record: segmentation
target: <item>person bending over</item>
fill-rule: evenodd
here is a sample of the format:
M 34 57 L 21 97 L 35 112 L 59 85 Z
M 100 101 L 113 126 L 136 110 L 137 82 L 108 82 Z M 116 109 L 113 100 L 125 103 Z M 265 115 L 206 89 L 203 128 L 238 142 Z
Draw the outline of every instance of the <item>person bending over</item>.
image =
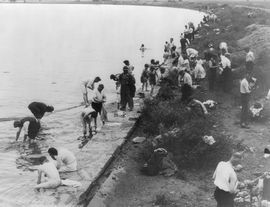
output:
M 60 173 L 61 172 L 69 172 L 76 171 L 77 169 L 77 162 L 76 158 L 72 152 L 66 149 L 62 148 L 57 149 L 52 147 L 48 149 L 48 152 L 52 159 L 56 161 L 56 166 Z
M 93 91 L 95 87 L 95 83 L 97 83 L 101 81 L 101 78 L 100 77 L 96 77 L 93 79 L 91 79 L 83 81 L 81 85 L 81 89 L 83 96 L 84 103 L 87 107 L 89 105 L 88 94 L 88 89 L 92 90 Z
M 14 121 L 14 128 L 19 128 L 16 134 L 16 140 L 17 142 L 19 138 L 22 130 L 24 131 L 24 138 L 23 142 L 24 140 L 25 142 L 28 137 L 30 142 L 30 140 L 34 140 L 37 136 L 39 132 L 40 128 L 40 124 L 38 120 L 36 118 L 32 117 L 26 117 L 20 120 Z
M 45 103 L 39 102 L 33 102 L 28 105 L 28 108 L 36 118 L 36 119 L 40 120 L 44 115 L 47 112 L 52 112 L 54 111 L 54 107 L 52 106 L 46 105 Z
M 97 124 L 97 112 L 91 107 L 87 107 L 82 111 L 81 115 L 83 127 L 83 137 L 86 138 L 87 136 L 87 125 L 88 127 L 89 134 L 88 136 L 90 139 L 93 135 L 93 131 L 96 132 Z M 92 130 L 92 126 L 91 125 L 93 120 L 94 124 L 94 130 Z

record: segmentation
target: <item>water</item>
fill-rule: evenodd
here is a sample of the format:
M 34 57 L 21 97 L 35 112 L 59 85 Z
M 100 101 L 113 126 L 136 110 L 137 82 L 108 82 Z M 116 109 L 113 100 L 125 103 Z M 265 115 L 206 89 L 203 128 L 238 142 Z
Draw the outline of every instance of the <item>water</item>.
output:
M 175 40 L 175 44 L 179 45 L 179 36 L 187 22 L 192 21 L 197 25 L 201 19 L 203 14 L 195 11 L 169 8 L 129 6 L 95 5 L 50 5 L 28 4 L 0 4 L 0 119 L 12 117 L 19 117 L 29 114 L 27 106 L 31 101 L 41 101 L 53 105 L 57 110 L 79 105 L 82 101 L 80 86 L 81 81 L 98 75 L 102 78 L 109 101 L 114 99 L 114 84 L 109 78 L 110 74 L 122 72 L 123 60 L 128 59 L 135 68 L 135 76 L 137 80 L 137 87 L 139 87 L 140 75 L 144 64 L 154 58 L 162 61 L 163 45 L 172 36 Z M 0 206 L 22 206 L 26 202 L 22 192 L 32 192 L 33 187 L 36 180 L 36 174 L 28 170 L 27 166 L 37 164 L 39 156 L 44 153 L 49 146 L 57 146 L 61 145 L 71 149 L 75 146 L 76 138 L 81 132 L 81 127 L 79 117 L 80 108 L 60 112 L 44 118 L 42 124 L 44 129 L 42 133 L 43 140 L 33 145 L 24 144 L 20 142 L 16 144 L 13 143 L 16 131 L 12 126 L 12 122 L 0 122 L 0 184 Z M 139 49 L 142 43 L 147 49 L 142 59 Z M 32 203 L 33 193 L 29 193 L 29 198 Z M 10 201 L 16 196 L 16 202 Z

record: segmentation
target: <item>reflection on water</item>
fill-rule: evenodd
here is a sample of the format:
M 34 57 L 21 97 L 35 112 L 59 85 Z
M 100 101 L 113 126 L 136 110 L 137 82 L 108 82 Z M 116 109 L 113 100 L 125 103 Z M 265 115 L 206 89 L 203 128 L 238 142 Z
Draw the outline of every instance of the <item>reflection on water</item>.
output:
M 122 72 L 123 60 L 128 59 L 135 67 L 135 76 L 137 80 L 137 87 L 140 87 L 139 77 L 145 63 L 153 58 L 162 60 L 163 43 L 171 37 L 175 37 L 175 43 L 179 46 L 179 36 L 188 21 L 193 21 L 196 25 L 201 19 L 203 15 L 195 11 L 167 8 L 149 7 L 96 5 L 58 5 L 18 4 L 14 5 L 0 4 L 0 54 L 2 58 L 0 64 L 0 120 L 6 120 L 6 122 L 0 122 L 0 206 L 27 206 L 59 204 L 61 195 L 54 190 L 49 190 L 42 194 L 34 193 L 33 188 L 36 182 L 36 172 L 28 171 L 30 166 L 39 164 L 40 157 L 47 155 L 46 151 L 51 146 L 63 146 L 77 153 L 78 145 L 77 137 L 82 134 L 82 128 L 80 120 L 81 107 L 73 107 L 80 105 L 82 99 L 80 89 L 81 81 L 97 75 L 101 76 L 105 85 L 105 89 L 109 99 L 114 99 L 114 83 L 108 79 L 110 74 Z M 22 137 L 18 143 L 14 143 L 16 130 L 13 126 L 11 119 L 5 119 L 11 117 L 19 117 L 29 115 L 27 105 L 32 101 L 41 101 L 54 105 L 57 112 L 42 119 L 42 130 L 36 142 L 30 143 L 22 143 Z M 139 49 L 142 42 L 147 49 L 142 59 Z M 71 200 L 74 193 L 74 189 L 65 190 Z

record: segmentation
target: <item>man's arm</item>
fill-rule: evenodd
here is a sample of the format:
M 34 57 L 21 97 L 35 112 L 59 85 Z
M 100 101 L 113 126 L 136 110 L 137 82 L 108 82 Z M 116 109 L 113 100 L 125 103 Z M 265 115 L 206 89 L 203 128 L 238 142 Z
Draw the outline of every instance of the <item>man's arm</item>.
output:
M 236 177 L 232 175 L 232 172 L 229 177 L 229 189 L 231 193 L 236 193 L 237 190 L 238 182 Z
M 41 182 L 42 172 L 39 168 L 38 173 L 37 185 L 38 184 L 42 183 Z
M 16 135 L 16 141 L 17 141 L 20 135 L 22 128 L 23 127 L 20 127 L 17 132 Z
M 24 136 L 24 140 L 22 141 L 26 141 L 26 140 L 28 136 L 28 133 L 29 121 L 28 121 L 24 123 L 23 126 Z

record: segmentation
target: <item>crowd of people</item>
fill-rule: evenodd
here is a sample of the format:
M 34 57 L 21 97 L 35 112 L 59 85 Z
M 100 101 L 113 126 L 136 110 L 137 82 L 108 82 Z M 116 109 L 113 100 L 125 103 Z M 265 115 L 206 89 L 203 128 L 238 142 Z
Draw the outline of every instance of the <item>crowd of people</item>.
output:
M 148 63 L 145 64 L 141 74 L 140 80 L 142 84 L 141 92 L 148 91 L 152 95 L 157 84 L 169 78 L 172 73 L 177 80 L 177 84 L 181 89 L 183 102 L 192 105 L 197 105 L 205 116 L 208 112 L 204 105 L 198 100 L 192 98 L 192 91 L 196 89 L 204 79 L 208 80 L 209 91 L 212 92 L 221 89 L 226 93 L 230 93 L 233 86 L 231 56 L 229 48 L 226 42 L 215 43 L 217 47 L 214 47 L 214 43 L 209 42 L 208 47 L 203 52 L 199 52 L 192 43 L 196 39 L 196 34 L 205 23 L 210 19 L 206 17 L 196 28 L 193 23 L 189 22 L 185 27 L 179 38 L 179 44 L 175 43 L 173 38 L 165 42 L 163 60 L 162 64 L 157 60 L 153 59 Z M 83 81 L 81 85 L 84 108 L 81 114 L 83 129 L 83 136 L 85 139 L 90 138 L 96 133 L 97 125 L 97 118 L 99 115 L 103 125 L 107 119 L 104 105 L 106 101 L 106 96 L 104 92 L 104 85 L 100 83 L 101 77 L 93 77 L 95 78 Z M 38 184 L 35 189 L 56 187 L 61 184 L 59 172 L 66 171 L 77 171 L 77 163 L 76 158 L 73 153 L 65 149 L 49 148 L 48 153 L 52 159 L 44 159 L 45 163 L 35 169 L 39 170 Z M 224 206 L 229 207 L 233 207 L 233 196 L 237 188 L 237 176 L 232 166 L 239 163 L 241 156 L 239 153 L 234 153 L 228 162 L 220 162 L 214 174 L 214 183 L 216 186 L 215 197 L 219 207 Z M 109 78 L 115 82 L 118 97 L 117 106 L 119 110 L 126 111 L 128 105 L 129 112 L 134 109 L 133 99 L 136 93 L 135 78 L 133 73 L 134 68 L 127 59 L 123 63 L 122 73 L 116 74 L 112 74 Z M 37 136 L 40 129 L 40 121 L 46 112 L 50 112 L 55 111 L 53 107 L 40 102 L 33 102 L 28 106 L 29 110 L 33 113 L 33 117 L 26 117 L 20 120 L 14 121 L 14 127 L 19 128 L 15 138 L 17 142 L 22 130 L 24 131 L 24 139 L 34 140 Z M 255 57 L 250 48 L 246 48 L 246 72 L 240 83 L 241 105 L 241 115 L 240 126 L 244 128 L 248 128 L 249 97 L 256 80 L 252 76 L 254 68 Z M 46 175 L 47 179 L 41 184 L 41 177 L 42 173 Z M 147 49 L 142 44 L 140 49 L 143 53 Z M 89 97 L 89 89 L 91 92 L 91 97 Z
M 196 48 L 196 44 L 193 44 L 196 34 L 202 26 L 210 21 L 217 21 L 217 16 L 211 13 L 205 17 L 196 29 L 192 23 L 185 25 L 184 32 L 180 34 L 179 43 L 177 48 L 173 38 L 165 42 L 163 60 L 162 64 L 155 60 L 151 60 L 150 64 L 145 64 L 141 75 L 142 91 L 148 91 L 149 84 L 151 88 L 150 94 L 153 93 L 153 89 L 158 82 L 168 78 L 172 74 L 177 77 L 178 85 L 181 89 L 183 103 L 195 105 L 200 109 L 205 116 L 208 112 L 204 105 L 199 101 L 191 97 L 193 92 L 204 79 L 208 84 L 209 93 L 214 93 L 218 90 L 221 90 L 225 93 L 231 93 L 233 85 L 232 62 L 229 46 L 226 42 L 209 42 L 208 47 L 203 51 L 199 52 Z M 218 207 L 233 207 L 235 195 L 238 191 L 238 181 L 236 173 L 234 169 L 241 161 L 243 157 L 243 153 L 238 152 L 234 152 L 229 161 L 219 163 L 216 169 L 213 177 L 216 188 L 214 195 Z M 255 56 L 249 47 L 245 48 L 246 56 L 246 61 L 244 74 L 240 81 L 241 109 L 240 127 L 245 128 L 249 128 L 248 122 L 249 118 L 249 105 L 250 95 L 256 83 L 256 78 L 253 77 L 254 71 Z

